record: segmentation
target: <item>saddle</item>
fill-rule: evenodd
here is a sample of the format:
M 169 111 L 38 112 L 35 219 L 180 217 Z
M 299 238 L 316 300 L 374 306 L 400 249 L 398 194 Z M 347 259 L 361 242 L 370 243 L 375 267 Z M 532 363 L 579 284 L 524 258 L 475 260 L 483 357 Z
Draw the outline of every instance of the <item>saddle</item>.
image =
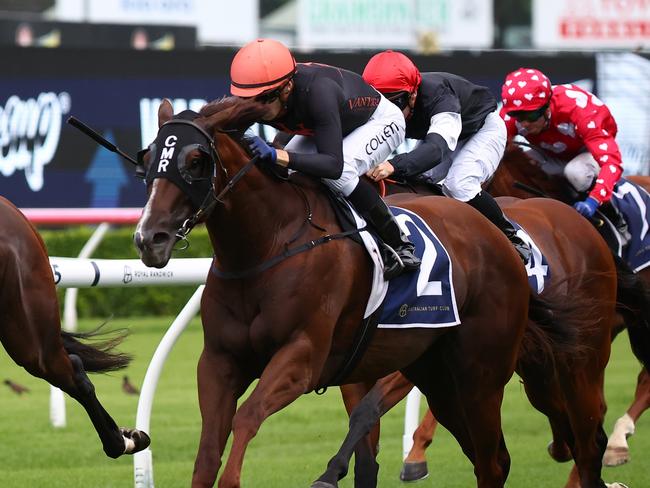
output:
M 382 196 L 398 193 L 411 193 L 436 196 L 445 196 L 440 183 L 436 183 L 429 178 L 423 175 L 419 175 L 414 177 L 400 180 L 386 179 L 379 182 L 373 182 L 378 186 L 378 190 Z

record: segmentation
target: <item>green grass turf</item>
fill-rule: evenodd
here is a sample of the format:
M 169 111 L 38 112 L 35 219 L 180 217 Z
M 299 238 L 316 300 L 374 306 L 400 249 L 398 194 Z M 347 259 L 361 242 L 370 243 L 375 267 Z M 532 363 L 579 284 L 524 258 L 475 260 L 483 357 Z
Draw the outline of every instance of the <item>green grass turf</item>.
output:
M 106 457 L 84 411 L 73 400 L 67 399 L 68 427 L 54 430 L 49 423 L 49 387 L 44 381 L 33 378 L 10 361 L 6 354 L 0 354 L 0 381 L 9 378 L 32 389 L 30 393 L 19 397 L 0 383 L 0 486 L 40 488 L 107 487 L 133 487 L 133 468 L 131 456 L 113 460 Z M 332 388 L 323 396 L 307 395 L 266 421 L 247 451 L 243 474 L 243 486 L 268 488 L 307 487 L 320 474 L 345 433 L 347 421 L 337 388 Z M 202 343 L 201 327 L 196 320 L 180 338 L 163 372 L 154 404 L 151 427 L 154 475 L 157 488 L 189 487 L 200 428 L 196 389 L 195 366 Z M 503 406 L 504 431 L 512 458 L 512 467 L 508 482 L 509 487 L 563 487 L 571 464 L 555 464 L 545 452 L 550 436 L 545 417 L 532 409 L 516 376 L 509 384 Z M 472 468 L 449 433 L 440 427 L 428 455 L 431 477 L 410 487 L 474 487 Z M 622 336 L 615 343 L 607 377 L 606 394 L 609 406 L 605 429 L 609 433 L 617 417 L 624 412 L 632 398 L 639 366 L 630 352 L 626 337 Z M 111 321 L 109 327 L 129 327 L 132 331 L 123 349 L 135 354 L 135 360 L 126 372 L 135 384 L 141 385 L 149 359 L 172 318 L 133 318 Z M 605 481 L 623 481 L 633 488 L 650 487 L 650 424 L 649 415 L 638 422 L 636 435 L 630 438 L 633 462 L 622 467 L 604 469 Z M 404 403 L 386 415 L 382 423 L 380 487 L 408 486 L 398 480 L 401 458 Z M 120 388 L 122 373 L 92 376 L 99 398 L 120 425 L 133 427 L 138 398 L 123 394 Z M 343 488 L 353 487 L 349 476 L 339 484 Z M 98 321 L 83 321 L 82 329 L 97 325 Z

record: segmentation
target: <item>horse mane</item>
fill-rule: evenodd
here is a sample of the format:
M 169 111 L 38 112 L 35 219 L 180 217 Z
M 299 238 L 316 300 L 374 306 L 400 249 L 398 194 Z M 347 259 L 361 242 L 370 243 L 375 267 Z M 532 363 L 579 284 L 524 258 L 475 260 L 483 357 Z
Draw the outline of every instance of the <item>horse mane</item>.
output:
M 257 121 L 261 119 L 268 109 L 267 105 L 252 99 L 248 99 L 232 96 L 225 96 L 203 106 L 199 112 L 202 117 L 209 118 L 211 128 L 223 130 L 244 130 Z

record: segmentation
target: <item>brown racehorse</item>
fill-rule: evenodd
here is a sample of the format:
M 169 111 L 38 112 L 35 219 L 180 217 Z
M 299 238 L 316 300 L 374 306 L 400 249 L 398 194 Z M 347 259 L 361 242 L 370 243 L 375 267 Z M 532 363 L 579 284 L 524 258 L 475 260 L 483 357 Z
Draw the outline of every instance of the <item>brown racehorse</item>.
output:
M 605 410 L 603 391 L 604 369 L 608 360 L 612 333 L 625 319 L 630 324 L 635 320 L 631 311 L 637 311 L 646 305 L 642 286 L 636 276 L 619 260 L 615 261 L 605 242 L 587 220 L 565 205 L 550 199 L 499 200 L 506 213 L 527 230 L 548 260 L 551 278 L 542 295 L 549 301 L 564 300 L 570 295 L 572 301 L 593 297 L 590 308 L 575 311 L 562 326 L 573 334 L 572 345 L 557 347 L 552 338 L 553 330 L 545 331 L 551 335 L 550 341 L 541 341 L 532 334 L 538 329 L 529 329 L 520 352 L 517 367 L 531 403 L 548 417 L 554 437 L 548 452 L 558 461 L 575 460 L 577 469 L 574 479 L 584 488 L 605 487 L 601 477 L 601 461 L 606 445 L 606 436 L 602 426 Z M 338 478 L 346 471 L 351 449 L 381 415 L 405 396 L 411 388 L 409 382 L 397 375 L 382 380 L 352 413 L 350 433 L 339 452 L 330 463 L 324 477 L 329 480 Z M 417 479 L 425 475 L 424 450 L 431 442 L 435 421 L 430 412 L 414 437 L 420 456 L 412 451 L 405 466 L 407 479 Z M 645 335 L 650 337 L 650 327 L 644 322 L 637 327 L 645 327 Z M 643 358 L 650 363 L 650 349 Z M 616 309 L 617 298 L 623 305 Z
M 552 314 L 540 301 L 530 301 L 526 276 L 518 256 L 505 237 L 474 210 L 450 199 L 432 197 L 410 202 L 405 206 L 422 217 L 450 251 L 456 298 L 463 326 L 439 329 L 376 329 L 364 354 L 342 380 L 336 380 L 358 335 L 370 290 L 372 268 L 363 248 L 352 240 L 324 237 L 342 232 L 321 182 L 294 173 L 288 180 L 275 177 L 270 169 L 254 165 L 230 128 L 245 127 L 264 116 L 266 105 L 229 97 L 205 106 L 197 118 L 185 112 L 174 118 L 171 104 L 165 99 L 159 109 L 159 132 L 153 147 L 172 143 L 180 158 L 144 156 L 147 174 L 148 200 L 134 237 L 142 261 L 157 268 L 167 264 L 174 246 L 198 220 L 204 220 L 216 254 L 202 299 L 201 312 L 205 343 L 198 365 L 198 383 L 202 430 L 191 486 L 206 487 L 215 484 L 228 437 L 233 432 L 232 448 L 218 483 L 219 488 L 239 488 L 245 450 L 265 419 L 303 394 L 324 386 L 350 382 L 373 381 L 400 369 L 427 394 L 430 402 L 449 412 L 465 412 L 449 425 L 473 460 L 478 487 L 503 487 L 509 470 L 509 457 L 501 429 L 500 408 L 504 386 L 513 372 L 528 313 Z M 256 378 L 260 378 L 249 397 L 237 408 L 237 401 Z M 470 226 L 480 238 L 470 244 L 463 235 Z M 293 254 L 305 243 L 311 250 Z M 444 218 L 453 212 L 454 220 Z
M 114 336 L 94 345 L 77 340 L 102 338 L 97 332 L 73 334 L 61 330 L 58 301 L 52 271 L 44 244 L 39 235 L 23 214 L 8 201 L 0 197 L 0 320 L 0 340 L 11 358 L 31 374 L 43 379 L 67 393 L 85 408 L 102 442 L 104 451 L 109 457 L 116 458 L 124 454 L 132 454 L 146 448 L 150 442 L 147 433 L 119 428 L 99 402 L 86 372 L 109 372 L 125 367 L 131 361 L 129 356 L 111 351 L 122 341 L 123 334 Z
M 540 169 L 532 158 L 519 148 L 512 146 L 506 153 L 490 186 L 490 192 L 496 196 L 515 196 L 521 198 L 530 198 L 535 196 L 525 190 L 512 186 L 516 180 L 538 190 L 551 197 L 570 203 L 571 199 L 566 182 L 563 178 L 556 176 L 549 176 Z M 623 464 L 630 460 L 629 447 L 626 439 L 635 432 L 635 424 L 645 410 L 650 409 L 650 374 L 645 366 L 639 373 L 633 402 L 627 410 L 626 414 L 619 418 L 610 437 L 604 459 L 604 464 L 608 466 L 615 466 Z M 625 177 L 650 193 L 650 177 L 646 176 L 633 175 Z M 650 289 L 650 266 L 638 272 L 646 287 Z M 617 328 L 615 335 L 623 329 Z
M 490 192 L 498 196 L 509 192 L 520 197 L 531 198 L 532 194 L 513 185 L 514 181 L 518 181 L 545 193 L 568 201 L 569 197 L 564 182 L 556 177 L 549 177 L 536 166 L 529 163 L 527 158 L 521 150 L 512 148 L 505 156 L 489 187 Z M 405 461 L 401 476 L 403 479 L 410 480 L 420 479 L 427 474 L 425 450 L 431 443 L 437 420 L 428 411 L 423 421 L 414 434 L 414 444 Z M 623 432 L 610 439 L 605 456 L 605 463 L 613 455 L 625 454 L 622 447 L 612 450 L 612 439 L 624 442 L 624 451 L 628 451 L 625 437 L 633 432 L 634 425 L 632 419 L 636 420 L 642 411 L 646 409 L 649 401 L 650 393 L 648 389 L 647 371 L 644 367 L 640 376 L 634 405 L 628 411 L 628 416 L 621 418 L 616 426 Z M 641 294 L 642 283 L 633 283 L 639 280 L 619 263 L 618 277 L 619 283 L 619 302 L 624 301 L 625 296 L 629 300 L 634 289 L 630 289 L 630 285 L 635 286 Z M 632 335 L 631 339 L 639 344 L 638 348 L 647 348 L 647 338 L 636 336 L 639 326 L 631 329 Z M 558 460 L 570 457 L 558 455 L 556 448 L 559 444 L 554 434 L 555 442 L 548 448 L 551 455 Z M 575 469 L 567 486 L 578 486 L 579 482 Z M 638 322 L 636 316 L 627 314 L 626 321 L 630 326 Z M 405 395 L 408 390 L 408 383 L 402 383 L 405 390 L 393 392 L 394 396 Z M 512 201 L 504 204 L 504 210 L 509 216 L 512 211 Z M 625 324 L 619 320 L 613 331 L 614 337 Z M 405 187 L 390 186 L 389 191 L 404 191 Z M 644 308 L 643 302 L 637 298 L 636 310 Z M 557 250 L 562 251 L 563 247 L 567 247 L 568 243 L 559 243 Z M 522 224 L 528 229 L 529 225 L 524 225 L 528 216 L 524 214 Z M 648 309 L 640 311 L 646 315 L 641 320 L 647 320 Z M 427 191 L 421 186 L 412 190 Z M 573 217 L 566 217 L 575 220 L 576 213 Z M 645 354 L 647 365 L 647 352 L 640 354 Z M 540 201 L 536 199 L 530 202 Z M 638 177 L 643 181 L 643 177 Z

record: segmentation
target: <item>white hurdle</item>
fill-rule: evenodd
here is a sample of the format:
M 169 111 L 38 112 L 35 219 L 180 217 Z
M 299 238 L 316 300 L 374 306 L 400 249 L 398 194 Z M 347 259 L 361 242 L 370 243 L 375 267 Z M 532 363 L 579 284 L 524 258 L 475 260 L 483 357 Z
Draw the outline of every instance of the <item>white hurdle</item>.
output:
M 407 397 L 405 409 L 403 444 L 403 461 L 407 457 L 413 445 L 413 435 L 419 424 L 420 420 L 419 414 L 421 397 L 421 393 L 417 387 L 414 387 L 409 393 Z
M 50 262 L 57 287 L 66 288 L 107 287 L 129 287 L 183 285 L 204 284 L 206 279 L 212 258 L 185 258 L 173 259 L 163 268 L 158 269 L 145 266 L 139 259 L 88 259 L 57 257 L 50 257 Z
M 164 335 L 153 356 L 144 378 L 137 409 L 136 420 L 136 429 L 150 433 L 150 422 L 153 400 L 162 369 L 167 358 L 177 340 L 190 321 L 199 312 L 204 285 L 200 285 Z M 148 448 L 133 455 L 135 488 L 154 488 L 152 450 Z

